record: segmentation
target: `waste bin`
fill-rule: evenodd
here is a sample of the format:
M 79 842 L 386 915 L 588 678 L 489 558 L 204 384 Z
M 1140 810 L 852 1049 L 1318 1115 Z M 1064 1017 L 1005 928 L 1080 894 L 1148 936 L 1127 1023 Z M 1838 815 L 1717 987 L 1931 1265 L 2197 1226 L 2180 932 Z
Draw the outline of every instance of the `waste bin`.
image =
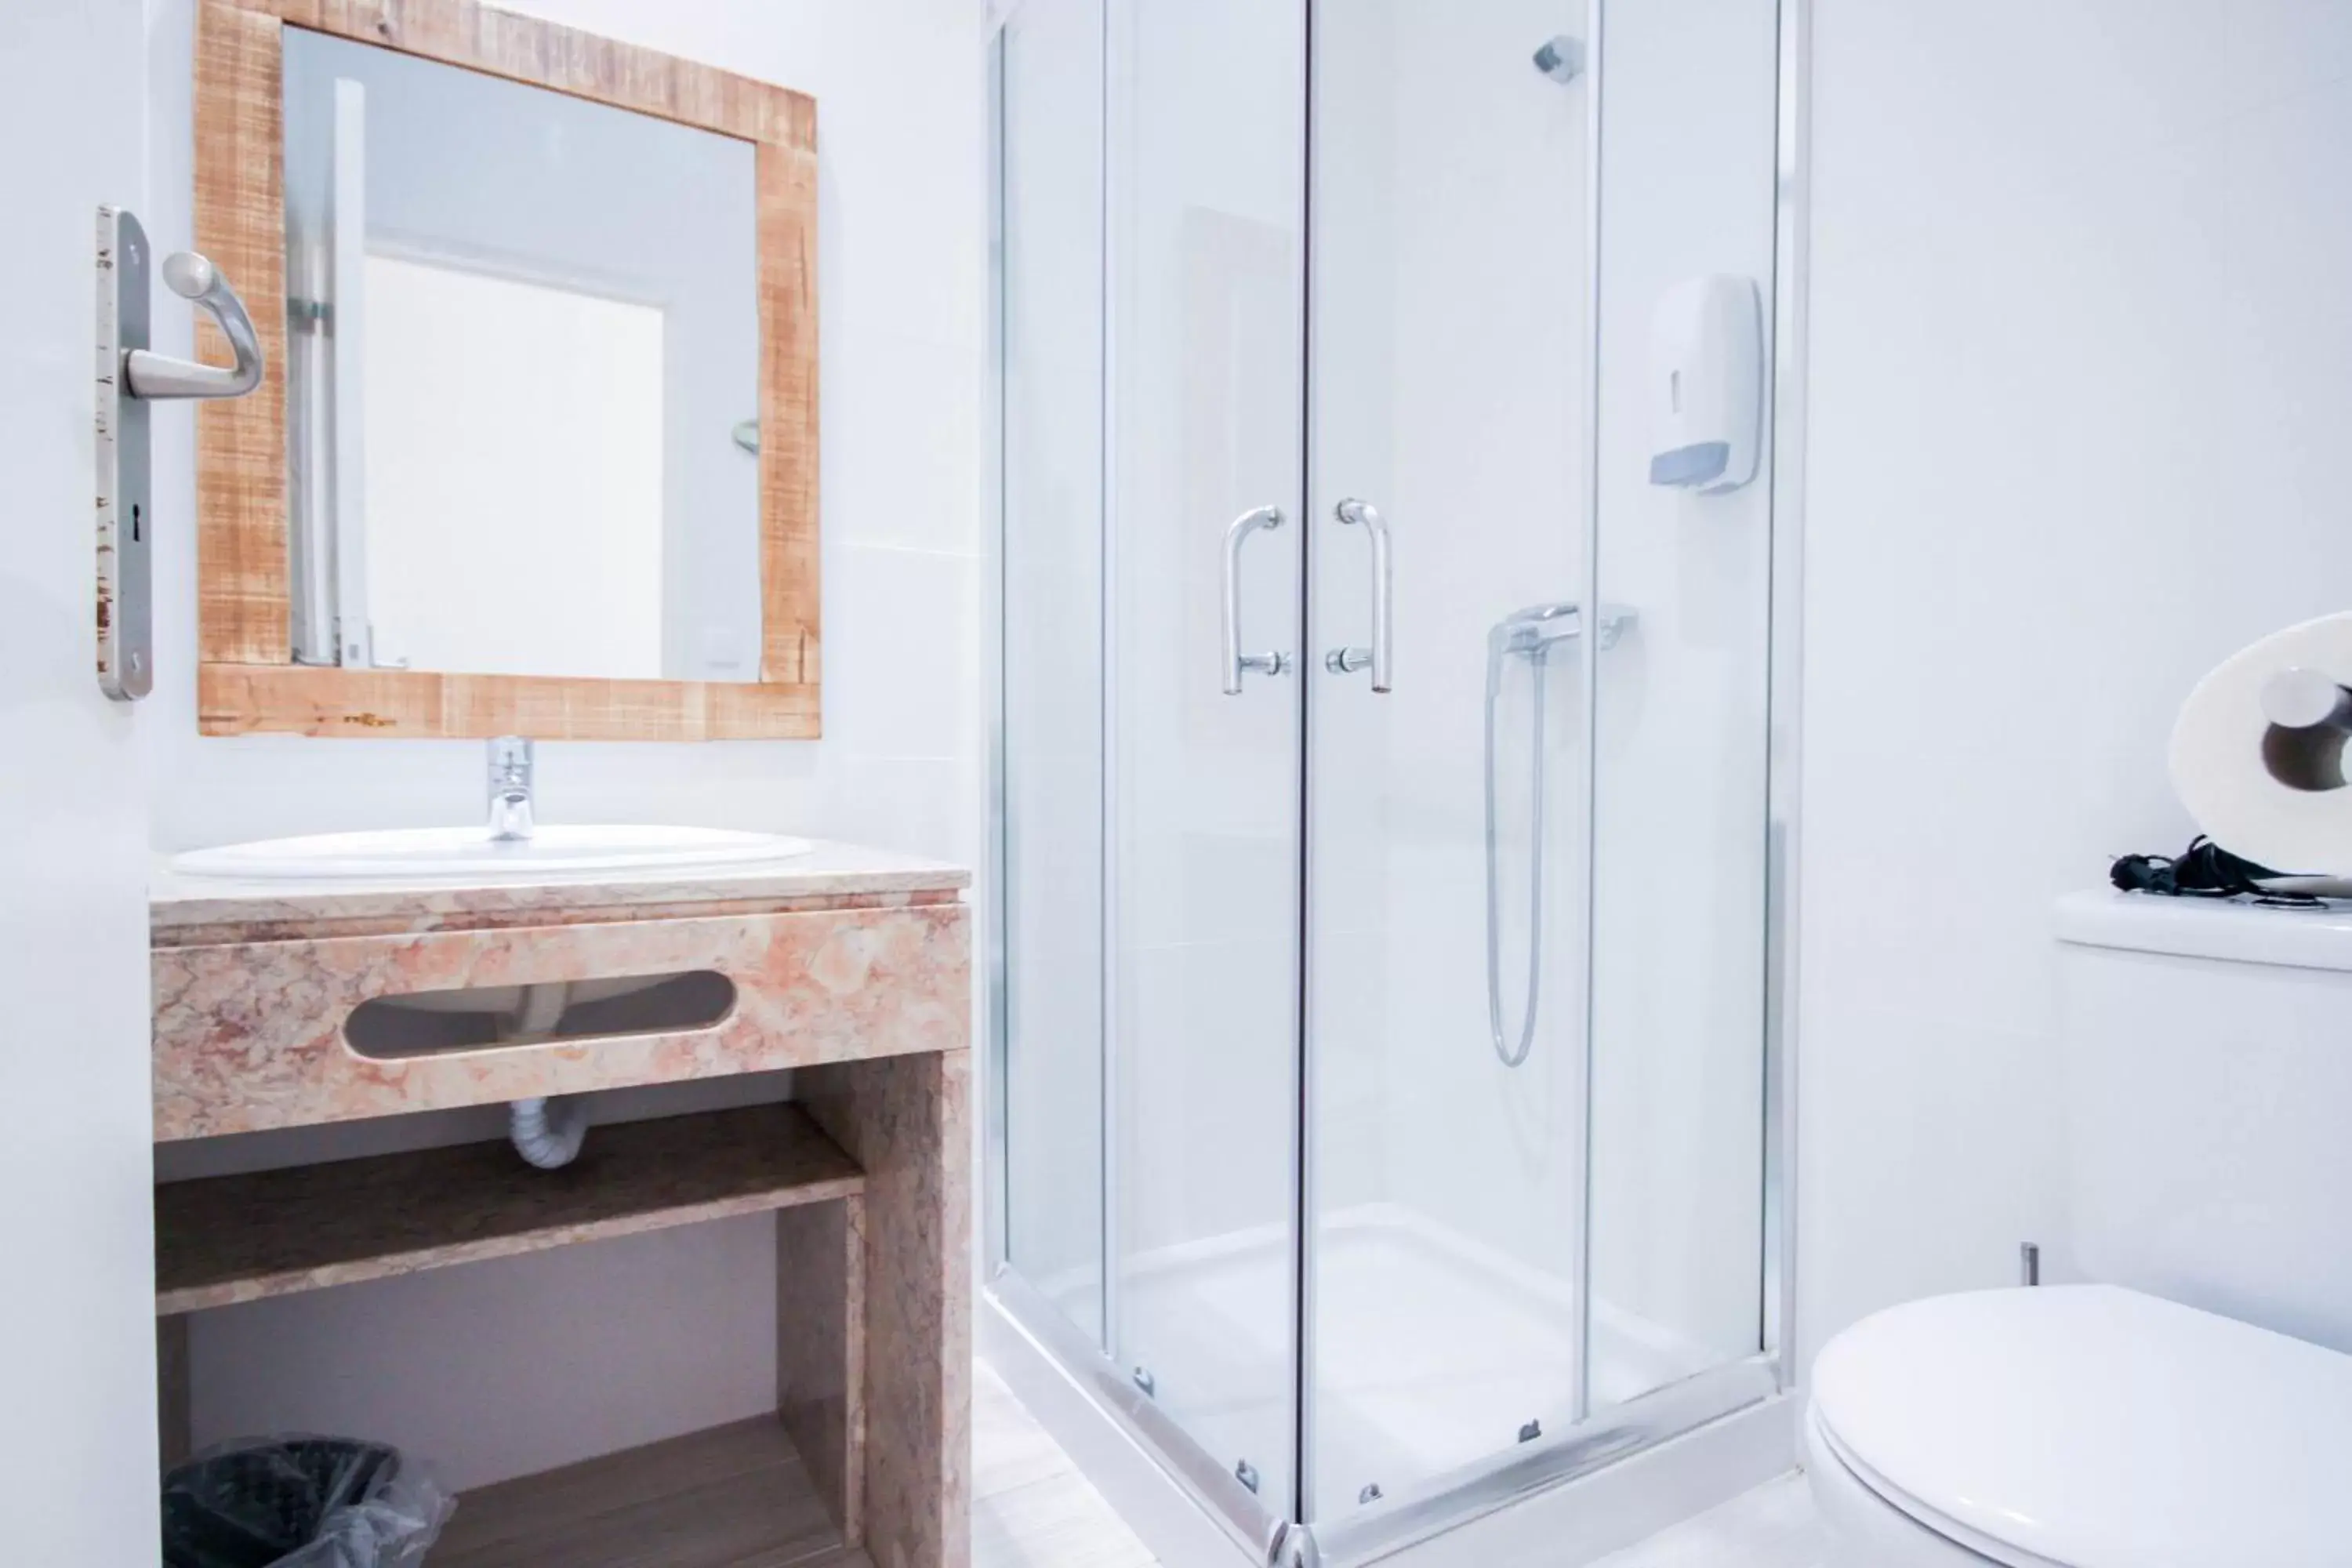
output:
M 235 1442 L 207 1450 L 165 1474 L 163 1494 L 163 1568 L 416 1568 L 456 1505 L 423 1466 L 384 1445 L 334 1437 L 289 1436 Z

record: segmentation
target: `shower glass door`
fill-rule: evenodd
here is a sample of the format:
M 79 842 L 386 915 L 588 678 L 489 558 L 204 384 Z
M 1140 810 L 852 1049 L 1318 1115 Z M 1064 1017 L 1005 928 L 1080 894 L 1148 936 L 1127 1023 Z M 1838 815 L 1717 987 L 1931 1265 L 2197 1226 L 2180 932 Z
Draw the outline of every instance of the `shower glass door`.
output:
M 1577 1420 L 1581 1400 L 1589 680 L 1618 634 L 1584 612 L 1589 474 L 1586 146 L 1591 103 L 1583 78 L 1557 80 L 1530 63 L 1563 14 L 1554 0 L 1392 0 L 1318 8 L 1312 225 L 1307 1041 L 1310 1073 L 1308 1518 L 1325 1521 Z
M 1532 1442 L 1561 1476 L 1765 1397 L 1778 1386 L 1766 1314 L 1767 870 L 1773 544 L 1769 471 L 1713 495 L 1653 481 L 1655 313 L 1688 278 L 1727 275 L 1772 298 L 1777 16 L 1769 0 L 1020 0 L 1000 39 L 1003 685 L 993 1221 L 1012 1300 L 1113 1410 L 1238 1537 L 1307 1521 L 1340 1561 L 1360 1561 L 1403 1515 Z
M 1303 10 L 1276 0 L 1114 0 L 1108 7 L 1109 374 L 1109 903 L 1115 1353 L 1165 1413 L 1279 1516 L 1294 1507 L 1301 716 Z
M 1683 278 L 1733 273 L 1764 299 L 1773 259 L 1774 9 L 1742 0 L 1661 0 L 1572 13 L 1547 0 L 1390 0 L 1316 7 L 1310 213 L 1307 921 L 1304 1445 L 1307 1520 L 1332 1522 L 1669 1385 L 1715 1373 L 1760 1351 L 1769 515 L 1767 476 L 1717 496 L 1658 486 L 1650 475 L 1653 311 Z

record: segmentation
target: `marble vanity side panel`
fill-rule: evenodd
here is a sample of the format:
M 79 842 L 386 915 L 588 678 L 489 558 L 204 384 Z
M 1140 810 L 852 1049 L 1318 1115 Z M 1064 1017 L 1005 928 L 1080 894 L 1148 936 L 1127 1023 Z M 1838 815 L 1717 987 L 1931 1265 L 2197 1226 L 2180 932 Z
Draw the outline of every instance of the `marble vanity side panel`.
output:
M 162 1142 L 799 1067 L 872 1056 L 962 1048 L 968 1041 L 970 996 L 969 910 L 962 905 L 929 905 L 159 948 L 153 952 L 155 1138 Z M 343 1022 L 362 1001 L 399 993 L 702 970 L 725 973 L 738 986 L 735 1008 L 715 1026 L 685 1031 L 530 1042 L 397 1058 L 362 1058 L 343 1041 Z
M 866 1534 L 868 1552 L 877 1568 L 969 1568 L 971 1339 L 969 1051 L 829 1065 L 803 1075 L 796 1087 L 803 1106 L 866 1171 Z
M 780 1417 L 848 1545 L 862 1543 L 866 1435 L 864 1367 L 866 1234 L 862 1198 L 783 1210 L 777 1215 L 778 1409 Z

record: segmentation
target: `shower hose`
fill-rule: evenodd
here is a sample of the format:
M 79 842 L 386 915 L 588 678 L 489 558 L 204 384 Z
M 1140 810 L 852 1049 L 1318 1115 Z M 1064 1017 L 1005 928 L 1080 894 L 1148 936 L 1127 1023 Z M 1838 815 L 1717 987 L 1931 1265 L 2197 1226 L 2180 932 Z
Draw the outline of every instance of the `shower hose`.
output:
M 1528 895 L 1528 937 L 1523 1017 L 1514 1040 L 1506 1022 L 1502 973 L 1496 720 L 1504 664 L 1510 640 L 1500 627 L 1489 640 L 1485 710 L 1485 768 L 1484 773 L 1486 968 L 1490 1038 L 1496 1056 L 1506 1068 L 1517 1068 L 1530 1053 L 1537 1026 L 1540 1001 L 1546 779 L 1545 714 L 1549 643 L 1528 648 L 1531 667 L 1533 709 L 1530 766 L 1531 810 Z

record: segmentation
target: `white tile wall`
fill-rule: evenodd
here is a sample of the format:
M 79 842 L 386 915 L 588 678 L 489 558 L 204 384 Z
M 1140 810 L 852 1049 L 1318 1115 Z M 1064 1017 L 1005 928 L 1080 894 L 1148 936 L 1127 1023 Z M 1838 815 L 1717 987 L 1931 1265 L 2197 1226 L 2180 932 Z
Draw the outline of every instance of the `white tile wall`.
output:
M 810 91 L 819 101 L 820 302 L 826 736 L 821 742 L 545 745 L 539 759 L 542 813 L 554 820 L 667 820 L 778 829 L 856 839 L 972 862 L 980 847 L 978 399 L 984 266 L 982 8 L 966 0 L 763 5 L 752 0 L 519 0 L 521 8 Z M 465 1270 L 405 1294 L 329 1293 L 197 1332 L 199 1427 L 290 1421 L 364 1430 L 381 1421 L 452 1465 L 462 1485 L 729 1418 L 772 1396 L 772 1345 L 758 1291 L 773 1289 L 766 1227 L 715 1228 L 691 1268 L 668 1268 L 648 1248 L 592 1248 L 558 1268 Z M 157 436 L 159 683 L 141 719 L 148 744 L 155 845 L 163 849 L 293 832 L 467 820 L 480 809 L 478 743 L 201 739 L 194 733 L 192 546 L 193 472 L 188 421 L 160 420 Z M 142 215 L 159 245 L 188 243 L 190 4 L 150 0 L 152 194 Z M 390 1364 L 396 1347 L 423 1375 L 390 1392 L 349 1367 Z M 186 312 L 160 311 L 158 348 L 185 352 Z M 435 1344 L 465 1342 L 456 1375 L 436 1375 Z M 669 1395 L 642 1397 L 632 1377 L 663 1368 Z M 542 1343 L 560 1323 L 560 1355 Z
M 2352 9 L 2338 4 L 2005 0 L 1973 6 L 1815 0 L 1812 321 L 1806 557 L 1801 1332 L 1807 1352 L 1864 1310 L 1921 1292 L 2012 1280 L 2018 1242 L 2060 1238 L 2050 898 L 2099 879 L 2110 854 L 2178 847 L 2190 830 L 2164 778 L 2164 749 L 2175 707 L 2201 670 L 2266 630 L 2342 605 L 2352 584 L 2352 537 L 2338 470 L 2352 407 L 2352 216 L 2342 150 L 2352 142 Z

